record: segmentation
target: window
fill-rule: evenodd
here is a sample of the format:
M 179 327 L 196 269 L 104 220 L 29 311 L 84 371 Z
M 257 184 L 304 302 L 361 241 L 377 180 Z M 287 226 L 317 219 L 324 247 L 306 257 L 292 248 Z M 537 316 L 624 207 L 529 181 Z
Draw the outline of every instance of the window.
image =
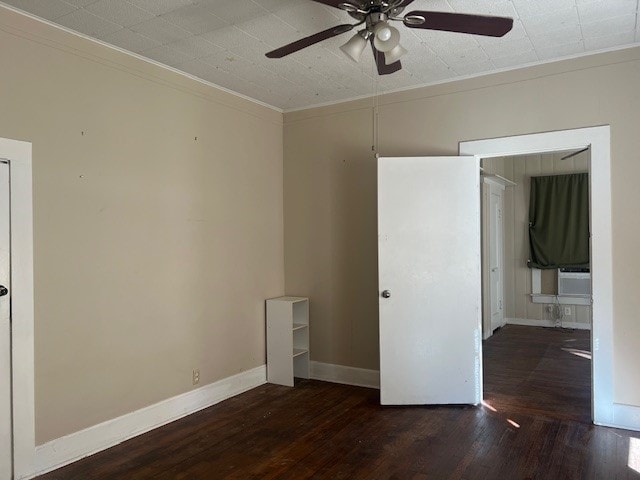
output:
M 577 174 L 531 177 L 529 216 L 530 258 L 527 265 L 531 268 L 545 269 L 568 268 L 588 268 L 590 259 L 589 244 L 589 180 L 587 172 Z

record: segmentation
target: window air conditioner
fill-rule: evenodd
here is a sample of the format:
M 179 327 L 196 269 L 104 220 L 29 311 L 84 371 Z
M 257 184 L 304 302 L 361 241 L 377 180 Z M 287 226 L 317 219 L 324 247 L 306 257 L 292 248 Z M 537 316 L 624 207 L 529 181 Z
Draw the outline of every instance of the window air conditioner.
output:
M 591 276 L 590 272 L 562 271 L 566 269 L 558 269 L 558 295 L 569 295 L 590 297 L 591 293 Z

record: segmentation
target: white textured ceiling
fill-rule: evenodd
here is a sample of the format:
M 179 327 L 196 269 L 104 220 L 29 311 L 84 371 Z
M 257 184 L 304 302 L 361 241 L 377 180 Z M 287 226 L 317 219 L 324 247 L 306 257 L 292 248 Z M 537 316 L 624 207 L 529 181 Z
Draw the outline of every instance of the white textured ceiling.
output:
M 513 30 L 501 39 L 437 31 L 410 29 L 400 25 L 402 43 L 410 52 L 402 59 L 403 69 L 392 75 L 377 77 L 370 52 L 365 52 L 359 65 L 345 57 L 338 47 L 353 35 L 346 33 L 281 59 L 268 59 L 263 55 L 268 51 L 335 25 L 354 22 L 346 12 L 308 0 L 3 0 L 4 3 L 70 29 L 138 54 L 270 105 L 287 110 L 448 80 L 620 46 L 640 43 L 639 0 L 415 0 L 407 10 L 432 10 L 506 16 L 515 18 Z

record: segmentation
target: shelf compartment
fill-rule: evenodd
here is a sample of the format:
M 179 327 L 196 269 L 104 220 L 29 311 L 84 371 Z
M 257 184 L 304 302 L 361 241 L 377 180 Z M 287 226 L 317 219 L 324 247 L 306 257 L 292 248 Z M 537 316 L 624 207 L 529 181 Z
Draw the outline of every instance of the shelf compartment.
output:
M 295 323 L 293 325 L 293 331 L 294 331 L 298 330 L 309 327 L 305 324 L 301 324 Z
M 302 349 L 294 348 L 293 351 L 293 356 L 294 358 L 300 355 L 302 355 L 309 352 L 308 351 L 307 349 Z

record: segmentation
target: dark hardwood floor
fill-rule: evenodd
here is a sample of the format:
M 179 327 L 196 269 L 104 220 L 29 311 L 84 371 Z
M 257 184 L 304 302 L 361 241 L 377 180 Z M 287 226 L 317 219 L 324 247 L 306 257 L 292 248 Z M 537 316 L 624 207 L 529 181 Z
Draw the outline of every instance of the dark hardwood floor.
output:
M 632 479 L 640 476 L 628 466 L 629 436 L 640 437 L 637 433 L 590 425 L 590 369 L 588 332 L 509 326 L 500 330 L 484 344 L 485 406 L 381 407 L 377 390 L 306 380 L 298 381 L 295 388 L 265 385 L 41 477 L 42 480 L 85 479 L 377 479 L 420 480 L 447 479 Z

